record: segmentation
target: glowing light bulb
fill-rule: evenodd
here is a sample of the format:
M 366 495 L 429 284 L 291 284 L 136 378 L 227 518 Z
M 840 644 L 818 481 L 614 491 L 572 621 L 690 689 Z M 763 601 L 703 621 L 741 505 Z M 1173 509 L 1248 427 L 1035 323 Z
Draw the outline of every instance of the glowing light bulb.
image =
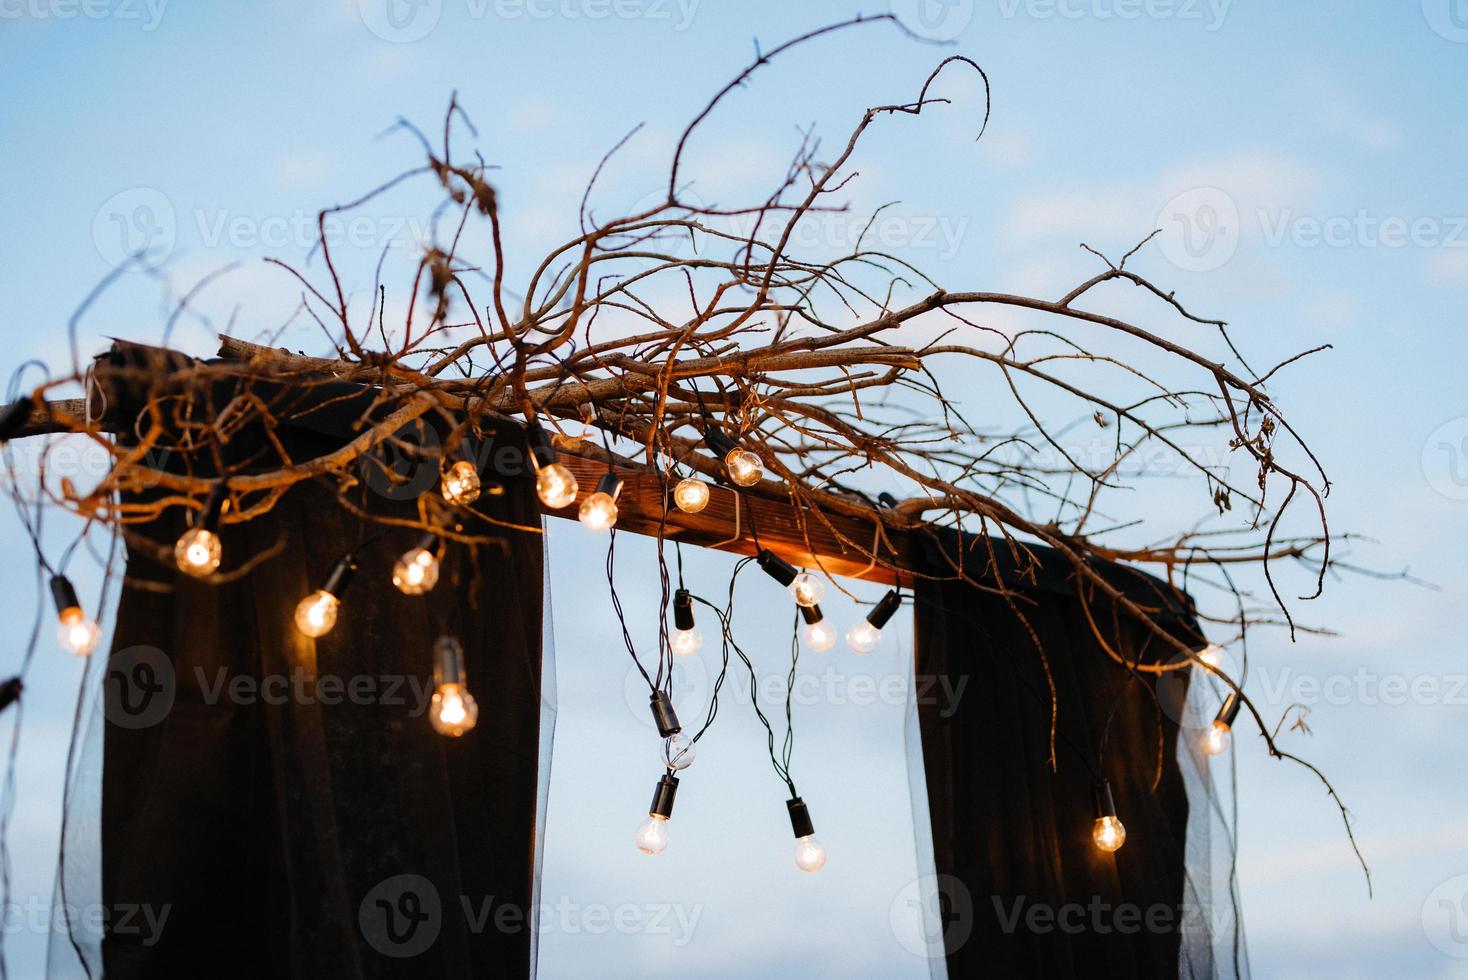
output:
M 1119 850 L 1125 842 L 1126 836 L 1125 828 L 1118 817 L 1107 815 L 1097 818 L 1093 828 L 1093 841 L 1100 850 L 1110 853 Z
M 442 683 L 436 689 L 432 697 L 429 712 L 430 723 L 438 733 L 451 737 L 460 737 L 475 727 L 479 712 L 477 701 L 462 683 Z
M 406 595 L 422 595 L 432 590 L 438 581 L 439 573 L 439 562 L 433 551 L 421 546 L 412 549 L 402 555 L 394 565 L 392 579 L 393 585 Z
M 579 489 L 576 478 L 568 468 L 558 462 L 549 464 L 540 468 L 537 475 L 537 496 L 547 508 L 558 509 L 566 507 L 574 503 Z
M 295 623 L 299 631 L 310 638 L 318 638 L 330 632 L 336 623 L 339 604 L 338 598 L 325 590 L 318 590 L 305 598 L 297 605 L 294 616 Z
M 826 652 L 834 646 L 837 638 L 835 630 L 827 620 L 823 619 L 818 622 L 806 625 L 803 631 L 803 638 L 806 645 L 810 650 L 817 653 Z
M 1205 755 L 1216 756 L 1221 754 L 1227 750 L 1231 741 L 1231 727 L 1227 722 L 1216 719 L 1203 738 L 1201 748 Z
M 1223 660 L 1224 649 L 1219 645 L 1210 643 L 1199 654 L 1199 660 L 1208 667 L 1216 670 L 1221 668 Z
M 696 759 L 696 746 L 691 737 L 681 731 L 663 740 L 662 752 L 665 765 L 675 771 L 681 771 L 691 766 Z
M 690 656 L 696 654 L 701 648 L 703 640 L 701 634 L 695 629 L 679 629 L 672 633 L 669 640 L 669 648 L 678 656 Z
M 731 480 L 738 485 L 748 487 L 759 483 L 763 476 L 763 462 L 756 453 L 736 447 L 725 456 L 725 464 Z
M 186 573 L 198 577 L 205 577 L 213 573 L 220 565 L 222 554 L 222 547 L 219 537 L 212 531 L 204 527 L 196 527 L 190 529 L 180 536 L 175 545 L 174 552 L 175 561 L 180 569 Z
M 467 506 L 477 500 L 481 493 L 481 481 L 477 470 L 473 464 L 465 460 L 458 460 L 442 474 L 440 488 L 443 498 L 451 504 Z
M 615 524 L 618 514 L 618 509 L 615 501 L 610 494 L 599 490 L 588 496 L 582 503 L 579 510 L 579 519 L 584 526 L 591 530 L 601 532 L 609 529 Z
M 697 514 L 707 506 L 710 496 L 710 490 L 708 484 L 692 476 L 682 479 L 676 486 L 674 492 L 674 502 L 679 509 L 690 514 Z
M 881 630 L 864 618 L 856 624 L 847 632 L 846 639 L 849 646 L 858 654 L 867 654 L 871 652 L 879 645 L 881 638 Z
M 806 573 L 801 573 L 790 583 L 789 590 L 799 606 L 809 608 L 818 605 L 825 594 L 825 583 L 819 578 Z
M 100 637 L 100 629 L 97 624 L 87 618 L 80 607 L 73 606 L 62 610 L 59 615 L 58 640 L 63 649 L 79 656 L 85 656 L 91 653 Z
M 668 839 L 667 818 L 659 815 L 651 815 L 639 826 L 635 839 L 636 845 L 642 853 L 652 856 L 660 854 L 667 847 Z
M 827 853 L 823 845 L 812 836 L 800 837 L 796 842 L 795 863 L 800 870 L 809 873 L 814 873 L 823 867 L 827 859 Z

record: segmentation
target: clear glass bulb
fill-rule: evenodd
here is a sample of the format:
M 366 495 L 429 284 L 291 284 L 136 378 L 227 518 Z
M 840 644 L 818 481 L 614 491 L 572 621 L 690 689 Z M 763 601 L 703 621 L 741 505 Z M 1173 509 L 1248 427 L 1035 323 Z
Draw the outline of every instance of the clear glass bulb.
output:
M 458 460 L 442 474 L 440 487 L 443 498 L 451 504 L 467 506 L 477 500 L 481 493 L 481 481 L 477 470 L 473 464 L 465 460 Z
M 871 652 L 879 645 L 881 638 L 881 631 L 868 620 L 862 619 L 848 631 L 846 638 L 848 645 L 859 654 L 866 654 Z
M 837 638 L 836 631 L 825 618 L 814 623 L 808 624 L 803 629 L 803 638 L 806 645 L 810 650 L 817 653 L 826 652 L 834 646 Z
M 676 654 L 680 656 L 690 656 L 697 653 L 701 648 L 703 640 L 701 635 L 695 628 L 686 630 L 675 630 L 669 640 L 669 648 Z
M 804 872 L 811 873 L 818 871 L 823 867 L 827 859 L 827 852 L 822 844 L 812 836 L 806 836 L 797 839 L 796 844 L 795 861 L 798 868 Z
M 706 507 L 710 497 L 710 492 L 708 484 L 692 476 L 682 479 L 676 486 L 674 492 L 674 502 L 679 509 L 690 514 L 697 514 Z
M 1201 748 L 1206 755 L 1216 756 L 1221 754 L 1228 750 L 1231 740 L 1231 728 L 1229 724 L 1221 720 L 1215 720 L 1207 733 L 1203 736 Z
M 1096 846 L 1103 851 L 1110 853 L 1119 850 L 1125 842 L 1126 836 L 1125 828 L 1119 819 L 1114 816 L 1102 816 L 1096 820 L 1093 829 L 1093 840 Z
M 618 509 L 613 497 L 602 491 L 597 491 L 588 496 L 582 503 L 579 510 L 579 519 L 584 526 L 593 531 L 604 531 L 609 529 L 615 524 L 618 514 Z
M 330 632 L 336 623 L 339 604 L 337 597 L 324 590 L 318 590 L 305 598 L 297 605 L 294 616 L 295 623 L 300 632 L 309 637 L 318 638 Z
M 1209 643 L 1199 655 L 1199 660 L 1208 667 L 1216 670 L 1222 667 L 1224 649 L 1220 645 Z
M 574 503 L 579 489 L 577 481 L 573 473 L 562 464 L 555 462 L 540 468 L 537 475 L 537 496 L 547 508 L 558 509 L 566 507 Z
M 635 837 L 636 845 L 644 854 L 653 855 L 659 854 L 666 848 L 668 841 L 667 818 L 656 815 L 650 815 L 639 827 Z
M 670 769 L 677 771 L 686 769 L 693 764 L 696 759 L 696 746 L 691 737 L 681 731 L 663 740 L 662 752 L 665 765 Z
M 197 577 L 205 577 L 213 573 L 220 565 L 222 554 L 222 547 L 219 537 L 213 532 L 203 527 L 196 527 L 184 532 L 176 542 L 174 550 L 175 559 L 180 570 Z
M 392 579 L 393 585 L 406 595 L 421 595 L 433 590 L 439 577 L 439 562 L 434 553 L 427 548 L 415 547 L 402 555 L 394 565 Z
M 477 702 L 467 688 L 460 684 L 444 683 L 436 689 L 429 708 L 429 717 L 432 727 L 441 734 L 452 737 L 458 737 L 475 728 L 479 711 Z
M 88 619 L 80 608 L 73 606 L 62 611 L 59 616 L 58 640 L 63 649 L 79 656 L 86 656 L 92 652 L 100 637 L 100 629 L 96 623 Z
M 758 455 L 748 450 L 737 448 L 728 453 L 725 458 L 726 468 L 732 481 L 738 485 L 748 487 L 756 484 L 763 478 L 763 462 Z
M 801 573 L 790 583 L 789 590 L 799 606 L 810 608 L 818 605 L 825 595 L 825 584 L 823 580 L 808 573 Z

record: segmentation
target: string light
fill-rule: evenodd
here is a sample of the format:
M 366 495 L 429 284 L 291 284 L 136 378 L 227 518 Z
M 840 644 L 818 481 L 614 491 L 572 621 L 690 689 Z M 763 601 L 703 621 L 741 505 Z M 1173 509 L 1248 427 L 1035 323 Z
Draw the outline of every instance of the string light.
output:
M 429 717 L 432 727 L 440 734 L 451 737 L 460 737 L 476 726 L 479 710 L 477 702 L 467 688 L 463 649 L 459 641 L 452 636 L 441 636 L 434 643 L 434 669 L 435 691 L 430 702 Z
M 50 587 L 57 610 L 59 623 L 58 640 L 63 649 L 79 656 L 90 655 L 100 638 L 100 627 L 86 616 L 81 606 L 75 589 L 67 578 L 58 574 L 50 579 Z
M 479 474 L 474 464 L 466 460 L 458 460 L 442 473 L 440 490 L 444 500 L 453 505 L 467 506 L 475 502 L 481 494 L 482 486 Z
M 1224 648 L 1217 644 L 1209 643 L 1199 652 L 1198 657 L 1203 664 L 1214 670 L 1219 670 L 1223 662 Z
M 900 593 L 894 589 L 885 594 L 868 615 L 856 624 L 847 632 L 846 639 L 849 646 L 859 654 L 867 654 L 876 649 L 881 639 L 881 630 L 900 607 L 901 603 Z
M 799 796 L 786 801 L 794 835 L 796 840 L 795 863 L 800 870 L 809 873 L 813 873 L 821 869 L 826 863 L 827 855 L 825 848 L 814 836 L 813 825 L 806 805 Z
M 618 515 L 616 500 L 622 490 L 623 482 L 616 474 L 609 472 L 601 478 L 595 491 L 584 499 L 579 510 L 579 520 L 588 529 L 599 532 L 608 530 L 615 525 Z
M 403 554 L 395 563 L 392 574 L 392 582 L 399 591 L 407 595 L 422 595 L 432 590 L 438 581 L 440 566 L 435 552 L 437 537 L 433 532 L 423 534 L 416 546 Z
M 825 595 L 825 583 L 819 578 L 808 573 L 802 572 L 789 584 L 789 590 L 799 606 L 808 608 L 817 605 Z
M 678 589 L 675 594 L 673 606 L 675 630 L 669 639 L 669 647 L 677 656 L 690 656 L 698 652 L 702 645 L 702 638 L 695 625 L 691 594 L 685 589 Z
M 209 576 L 219 567 L 222 557 L 222 545 L 217 533 L 218 522 L 223 510 L 225 498 L 222 489 L 216 489 L 207 500 L 203 511 L 196 523 L 178 538 L 174 547 L 174 558 L 179 569 L 189 575 L 200 578 Z
M 748 487 L 759 483 L 763 476 L 763 462 L 759 455 L 739 446 L 719 429 L 711 427 L 705 430 L 705 442 L 711 450 L 722 458 L 726 471 L 733 482 L 740 486 Z
M 647 818 L 638 828 L 635 838 L 636 847 L 643 853 L 652 856 L 660 854 L 668 844 L 668 822 L 671 817 L 679 780 L 670 772 L 662 776 L 657 785 Z
M 761 550 L 756 556 L 756 561 L 764 572 L 783 586 L 789 587 L 797 580 L 798 572 L 794 566 L 766 548 Z
M 687 769 L 696 759 L 696 747 L 694 741 L 685 733 L 679 732 L 663 740 L 662 749 L 664 763 L 669 770 L 680 771 Z
M 690 475 L 681 480 L 676 486 L 674 492 L 674 502 L 679 509 L 688 514 L 696 514 L 704 510 L 710 500 L 710 489 L 708 484 Z
M 1108 853 L 1117 852 L 1123 845 L 1126 838 L 1125 828 L 1117 816 L 1113 795 L 1109 782 L 1101 782 L 1095 786 L 1095 798 L 1097 818 L 1093 827 L 1092 838 L 1097 848 Z
M 340 596 L 350 582 L 357 569 L 355 556 L 348 554 L 336 563 L 322 588 L 302 599 L 295 609 L 294 619 L 297 629 L 307 637 L 318 638 L 330 632 L 336 623 L 340 604 Z
M 682 728 L 670 699 L 664 691 L 657 690 L 650 696 L 650 708 L 661 737 L 666 739 L 680 732 Z
M 802 632 L 802 639 L 811 652 L 820 653 L 828 651 L 836 643 L 837 634 L 817 604 L 808 607 L 800 606 L 800 613 L 805 622 Z
M 1230 692 L 1209 729 L 1202 738 L 1201 748 L 1204 754 L 1210 756 L 1217 756 L 1227 751 L 1231 742 L 1231 726 L 1236 719 L 1241 706 L 1241 701 L 1237 692 Z
M 537 470 L 536 488 L 539 499 L 546 508 L 560 509 L 570 506 L 575 500 L 579 491 L 578 483 L 573 473 L 563 464 L 558 461 L 558 454 L 548 434 L 536 419 L 531 419 L 527 425 L 527 433 L 533 460 Z

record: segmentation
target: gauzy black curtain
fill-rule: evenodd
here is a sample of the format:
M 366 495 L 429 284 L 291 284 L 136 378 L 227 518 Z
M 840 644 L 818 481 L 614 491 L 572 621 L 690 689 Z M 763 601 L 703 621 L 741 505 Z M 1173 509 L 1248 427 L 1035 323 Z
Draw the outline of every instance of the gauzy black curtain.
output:
M 1166 663 L 1179 652 L 1093 588 L 1079 585 L 1069 561 L 1051 549 L 1032 546 L 1018 559 L 1005 542 L 943 533 L 929 549 L 928 573 L 951 577 L 959 566 L 977 582 L 918 580 L 915 590 L 917 708 L 926 791 L 924 800 L 931 828 L 935 877 L 925 905 L 935 976 L 963 977 L 1134 978 L 1242 976 L 1248 967 L 1236 954 L 1230 869 L 1225 869 L 1221 899 L 1210 883 L 1211 861 L 1232 859 L 1231 840 L 1215 839 L 1213 849 L 1190 840 L 1190 803 L 1206 816 L 1212 805 L 1206 771 L 1178 764 L 1192 742 L 1178 706 L 1187 702 L 1187 672 L 1169 675 L 1161 698 L 1153 675 L 1134 672 L 1108 655 L 1097 635 L 1127 662 Z M 1156 579 L 1116 566 L 1097 566 L 1120 591 L 1154 614 L 1169 632 L 1194 649 L 1203 643 L 1186 598 Z M 1112 855 L 1092 842 L 1097 779 L 1109 781 L 1127 841 Z M 1217 900 L 1229 904 L 1222 915 L 1211 907 Z M 1012 594 L 1007 599 L 996 587 L 1002 580 Z
M 436 487 L 437 461 L 420 481 L 418 463 L 398 457 L 375 474 L 364 463 L 357 488 L 314 482 L 294 486 L 261 518 L 222 527 L 226 574 L 250 560 L 259 564 L 222 585 L 195 581 L 168 566 L 165 555 L 184 526 L 178 516 L 131 528 L 127 572 L 107 674 L 101 810 L 101 890 L 104 909 L 152 909 L 162 928 L 106 930 L 101 952 L 108 980 L 199 978 L 525 977 L 533 972 L 533 931 L 542 735 L 542 546 L 533 479 L 487 471 L 479 513 L 506 525 L 493 548 L 450 545 L 437 588 L 424 597 L 404 597 L 389 581 L 393 561 L 416 543 L 420 531 L 364 523 L 343 506 L 338 493 L 377 516 L 416 519 L 415 494 Z M 312 392 L 312 404 L 291 404 L 288 390 L 257 388 L 254 395 L 276 400 L 283 423 L 275 434 L 297 462 L 341 446 L 366 404 L 350 390 Z M 434 732 L 425 711 L 433 690 L 431 645 L 441 633 L 457 636 L 464 648 L 468 686 L 480 705 L 477 727 L 458 739 Z M 336 628 L 318 640 L 307 639 L 292 625 L 295 604 L 320 586 L 339 556 L 355 551 L 361 568 L 344 595 Z M 233 382 L 190 393 L 198 417 L 209 417 L 237 394 Z M 517 426 L 486 432 L 479 459 L 495 460 L 497 447 L 524 445 Z M 263 459 L 261 433 L 245 431 L 230 443 L 240 460 Z M 119 389 L 108 410 L 122 419 L 138 407 Z M 113 358 L 156 359 L 160 352 L 121 348 Z

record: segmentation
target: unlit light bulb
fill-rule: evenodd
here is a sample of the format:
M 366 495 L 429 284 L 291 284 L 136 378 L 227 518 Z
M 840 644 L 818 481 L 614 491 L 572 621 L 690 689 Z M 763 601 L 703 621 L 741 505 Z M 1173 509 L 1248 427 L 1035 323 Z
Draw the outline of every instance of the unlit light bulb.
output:
M 394 586 L 406 595 L 421 595 L 433 590 L 439 577 L 439 561 L 432 551 L 424 547 L 415 547 L 402 555 L 394 565 L 392 579 Z
M 475 728 L 479 711 L 477 702 L 467 688 L 458 683 L 443 683 L 438 686 L 431 700 L 429 715 L 431 726 L 441 734 L 452 737 L 458 737 Z
M 806 645 L 811 651 L 818 653 L 828 651 L 836 642 L 836 631 L 827 620 L 823 619 L 818 622 L 806 625 L 803 631 L 803 638 Z
M 599 532 L 608 530 L 615 524 L 618 514 L 618 509 L 615 501 L 609 493 L 597 491 L 587 497 L 582 503 L 579 510 L 579 519 L 584 526 L 591 530 Z
M 1108 815 L 1097 818 L 1093 828 L 1093 841 L 1100 850 L 1110 853 L 1119 850 L 1125 842 L 1127 832 L 1118 817 Z
M 825 592 L 825 583 L 819 578 L 806 573 L 801 573 L 790 583 L 789 590 L 799 606 L 809 608 L 818 605 L 824 596 Z
M 537 494 L 542 503 L 548 508 L 561 509 L 574 503 L 579 489 L 577 481 L 573 473 L 564 465 L 557 462 L 541 467 L 537 475 Z
M 654 856 L 661 853 L 667 847 L 668 839 L 667 818 L 657 815 L 650 815 L 639 827 L 635 837 L 636 845 L 642 853 Z
M 667 768 L 676 771 L 681 771 L 691 766 L 696 759 L 696 747 L 692 738 L 685 733 L 679 732 L 663 740 L 663 760 Z
M 881 638 L 881 630 L 864 618 L 851 628 L 846 635 L 847 644 L 858 654 L 867 654 L 871 652 L 879 645 Z
M 222 554 L 222 547 L 219 537 L 212 531 L 204 527 L 196 527 L 190 529 L 180 536 L 175 545 L 174 554 L 177 565 L 183 572 L 198 577 L 205 577 L 213 573 L 220 565 Z
M 760 457 L 751 451 L 735 447 L 725 456 L 725 464 L 731 480 L 738 485 L 748 487 L 759 483 L 763 476 L 763 463 Z
M 823 867 L 827 859 L 827 853 L 823 845 L 812 836 L 806 836 L 797 839 L 796 843 L 795 862 L 798 868 L 804 872 L 811 873 L 818 871 Z
M 458 460 L 442 474 L 440 487 L 443 498 L 451 504 L 467 506 L 477 500 L 481 493 L 481 481 L 477 470 L 473 464 L 465 460 Z
M 61 611 L 59 618 L 58 640 L 63 649 L 79 656 L 85 656 L 91 653 L 95 647 L 100 636 L 100 629 L 96 623 L 87 618 L 80 607 L 73 606 Z
M 680 656 L 690 656 L 696 654 L 701 648 L 703 640 L 701 634 L 695 629 L 680 630 L 673 631 L 669 641 L 669 648 L 676 654 Z
M 1206 755 L 1215 756 L 1222 754 L 1228 749 L 1231 741 L 1231 726 L 1223 720 L 1215 720 L 1202 741 L 1202 750 Z
M 294 616 L 295 623 L 300 632 L 311 638 L 318 638 L 330 632 L 336 623 L 339 604 L 338 598 L 326 590 L 318 590 L 305 598 L 297 605 Z
M 674 501 L 677 507 L 686 513 L 695 514 L 703 510 L 709 502 L 710 492 L 708 484 L 694 477 L 690 476 L 683 479 L 676 485 L 674 492 Z

